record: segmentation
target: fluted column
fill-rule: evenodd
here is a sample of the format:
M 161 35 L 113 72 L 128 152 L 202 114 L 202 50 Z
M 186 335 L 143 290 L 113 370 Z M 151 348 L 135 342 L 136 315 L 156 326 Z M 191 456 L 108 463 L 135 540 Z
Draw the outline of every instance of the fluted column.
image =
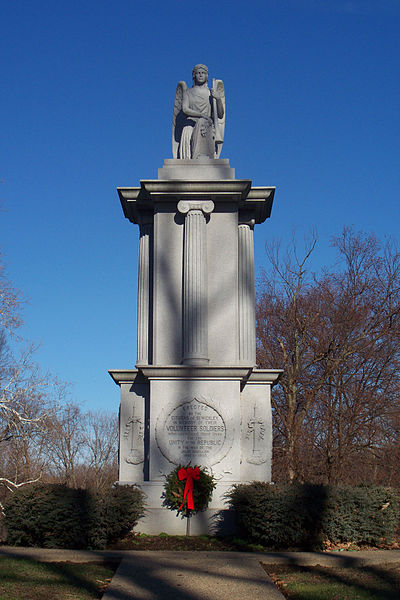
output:
M 178 212 L 185 214 L 184 245 L 183 310 L 183 364 L 199 365 L 208 363 L 208 320 L 207 316 L 208 310 L 207 262 L 206 239 L 206 215 L 211 213 L 214 208 L 213 201 L 187 201 L 181 200 L 178 204 Z
M 151 270 L 151 240 L 153 224 L 140 224 L 139 259 L 138 282 L 137 313 L 137 365 L 149 365 L 150 333 L 151 291 L 151 280 L 150 276 Z
M 256 365 L 256 346 L 255 323 L 255 295 L 254 272 L 254 249 L 253 232 L 254 220 L 245 221 L 239 222 L 238 233 L 238 272 L 239 278 L 238 282 L 239 286 L 238 295 L 239 319 L 239 358 L 240 362 L 252 365 Z

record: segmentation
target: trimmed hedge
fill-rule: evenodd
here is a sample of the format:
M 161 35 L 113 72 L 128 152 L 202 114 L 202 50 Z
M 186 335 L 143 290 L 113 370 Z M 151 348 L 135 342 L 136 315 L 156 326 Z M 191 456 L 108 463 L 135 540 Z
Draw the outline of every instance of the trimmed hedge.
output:
M 138 487 L 126 486 L 118 486 L 101 495 L 92 496 L 92 502 L 93 510 L 91 514 L 88 542 L 89 549 L 102 549 L 124 537 L 128 533 L 130 532 L 144 514 L 144 494 Z
M 48 548 L 103 549 L 129 532 L 144 513 L 143 502 L 144 494 L 139 488 L 128 486 L 115 487 L 102 494 L 80 489 L 72 489 L 60 484 L 36 484 L 21 488 L 11 495 L 4 508 L 8 544 L 18 546 L 30 546 Z
M 391 488 L 361 486 L 357 487 L 343 486 L 327 486 L 292 484 L 276 485 L 260 482 L 234 485 L 227 498 L 236 515 L 238 534 L 246 540 L 274 548 L 298 547 L 303 548 L 321 548 L 325 540 L 334 543 L 347 542 L 379 545 L 393 540 L 399 521 L 399 495 Z

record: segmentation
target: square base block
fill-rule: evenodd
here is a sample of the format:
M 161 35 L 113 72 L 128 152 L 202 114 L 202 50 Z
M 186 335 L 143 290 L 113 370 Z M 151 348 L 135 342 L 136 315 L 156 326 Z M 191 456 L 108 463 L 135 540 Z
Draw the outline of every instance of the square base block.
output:
M 204 158 L 196 160 L 170 159 L 165 159 L 163 167 L 158 170 L 158 180 L 195 180 L 199 181 L 208 180 L 218 180 L 235 179 L 235 169 L 230 167 L 228 159 L 219 159 Z
M 211 533 L 215 530 L 216 514 L 223 520 L 223 527 L 232 527 L 225 495 L 233 485 L 255 480 L 269 482 L 271 478 L 272 428 L 270 394 L 271 386 L 279 375 L 279 371 L 258 370 L 239 367 L 187 367 L 181 366 L 143 367 L 138 371 L 113 372 L 121 388 L 120 431 L 120 460 L 119 485 L 138 485 L 146 494 L 146 518 L 140 521 L 137 529 L 145 533 L 181 533 L 182 525 L 174 512 L 162 506 L 165 477 L 178 465 L 197 465 L 207 468 L 216 479 L 217 485 L 207 512 L 192 519 L 192 532 Z
M 167 533 L 171 535 L 186 535 L 187 519 L 180 516 L 176 512 L 162 506 L 162 496 L 165 486 L 160 482 L 144 482 L 139 485 L 145 495 L 145 516 L 141 518 L 135 528 L 135 532 L 157 535 L 161 533 Z M 229 535 L 235 533 L 235 521 L 234 514 L 227 506 L 225 495 L 231 488 L 231 484 L 217 484 L 209 508 L 190 517 L 190 535 Z M 118 482 L 122 485 L 131 485 L 133 482 Z

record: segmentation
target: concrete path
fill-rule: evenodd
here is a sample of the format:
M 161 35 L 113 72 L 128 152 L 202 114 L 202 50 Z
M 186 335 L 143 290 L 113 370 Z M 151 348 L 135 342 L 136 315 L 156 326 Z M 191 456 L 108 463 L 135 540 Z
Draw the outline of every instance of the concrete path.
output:
M 343 567 L 352 566 L 368 566 L 400 562 L 400 550 L 386 551 L 317 553 L 303 552 L 248 553 L 232 552 L 176 552 L 134 551 L 101 551 L 93 552 L 85 551 L 20 548 L 0 546 L 0 556 L 28 557 L 37 560 L 53 562 L 65 561 L 76 562 L 93 562 L 105 559 L 122 559 L 103 600 L 278 600 L 283 600 L 283 596 L 274 586 L 261 566 L 261 562 L 267 564 L 314 565 Z
M 102 600 L 278 600 L 282 600 L 283 596 L 275 587 L 261 566 L 259 560 L 251 554 L 238 553 L 212 552 L 137 552 L 123 559 L 107 591 Z

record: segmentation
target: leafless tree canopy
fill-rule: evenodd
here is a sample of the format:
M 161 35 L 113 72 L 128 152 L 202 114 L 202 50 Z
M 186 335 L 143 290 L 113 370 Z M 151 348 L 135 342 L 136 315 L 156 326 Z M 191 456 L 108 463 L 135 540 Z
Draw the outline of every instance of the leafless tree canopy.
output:
M 79 407 L 71 401 L 68 386 L 61 384 L 48 374 L 44 374 L 34 361 L 35 347 L 27 344 L 17 334 L 21 322 L 22 295 L 5 276 L 4 267 L 0 262 L 0 512 L 5 496 L 20 487 L 39 480 L 64 482 L 71 486 L 100 488 L 111 485 L 117 479 L 117 416 L 104 413 L 83 413 Z M 10 340 L 14 351 L 10 351 Z
M 379 483 L 400 486 L 400 477 L 397 466 L 400 458 L 400 346 L 399 342 L 400 280 L 400 252 L 391 240 L 382 245 L 373 235 L 364 235 L 348 228 L 331 241 L 337 253 L 337 265 L 316 275 L 309 272 L 310 257 L 317 247 L 317 238 L 313 234 L 302 253 L 294 242 L 284 254 L 277 244 L 268 246 L 270 269 L 262 277 L 258 291 L 257 313 L 258 361 L 262 367 L 283 367 L 285 372 L 273 395 L 274 427 L 274 480 L 282 479 L 328 483 Z

